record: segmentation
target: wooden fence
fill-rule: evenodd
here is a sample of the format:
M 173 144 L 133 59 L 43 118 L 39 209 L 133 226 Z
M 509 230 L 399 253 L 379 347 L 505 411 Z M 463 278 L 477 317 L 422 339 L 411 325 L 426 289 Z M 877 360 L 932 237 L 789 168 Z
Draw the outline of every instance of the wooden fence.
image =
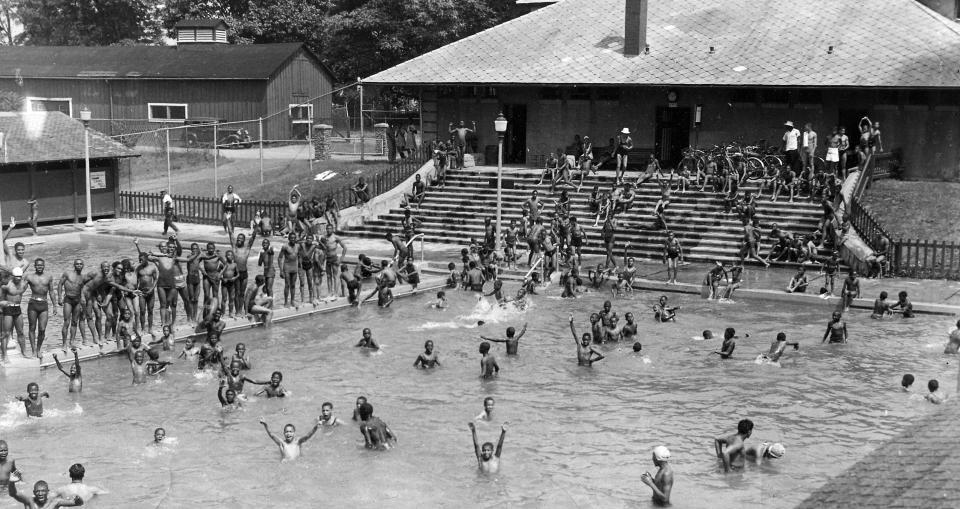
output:
M 916 239 L 899 239 L 894 241 L 892 237 L 872 215 L 860 204 L 860 198 L 873 180 L 890 177 L 899 167 L 899 161 L 895 154 L 884 154 L 871 156 L 852 197 L 847 217 L 863 241 L 875 251 L 881 250 L 881 238 L 888 240 L 888 258 L 891 273 L 895 276 L 934 279 L 960 279 L 960 246 L 952 242 L 948 244 L 944 241 L 931 241 Z
M 177 214 L 177 222 L 219 225 L 222 221 L 222 200 L 217 197 L 204 197 L 180 195 L 173 195 Z M 123 190 L 120 194 L 120 216 L 137 219 L 163 219 L 162 196 L 158 193 L 128 192 Z M 371 197 L 377 196 L 391 190 L 421 168 L 425 159 L 414 157 L 401 160 L 397 162 L 367 181 Z M 257 212 L 262 210 L 272 218 L 282 217 L 286 214 L 288 203 L 276 201 L 243 201 L 237 205 L 233 223 L 241 227 L 253 220 Z M 341 209 L 356 205 L 358 201 L 351 188 L 352 182 L 331 192 Z

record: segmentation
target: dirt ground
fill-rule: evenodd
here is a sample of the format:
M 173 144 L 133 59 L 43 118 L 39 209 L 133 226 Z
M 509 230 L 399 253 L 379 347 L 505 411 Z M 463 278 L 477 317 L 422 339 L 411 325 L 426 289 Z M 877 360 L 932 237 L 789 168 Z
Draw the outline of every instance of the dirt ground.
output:
M 263 183 L 261 185 L 259 149 L 222 150 L 217 159 L 217 189 L 214 188 L 214 156 L 212 151 L 203 149 L 179 149 L 170 154 L 170 183 L 168 187 L 167 158 L 165 152 L 147 151 L 121 168 L 120 186 L 122 190 L 154 193 L 167 188 L 174 194 L 193 196 L 213 196 L 224 193 L 227 185 L 232 185 L 243 199 L 285 201 L 287 194 L 294 184 L 299 184 L 301 192 L 306 196 L 320 195 L 354 185 L 360 174 L 369 180 L 390 167 L 385 158 L 373 159 L 361 163 L 355 157 L 309 162 L 308 148 L 304 146 L 287 146 L 264 150 Z M 336 172 L 334 177 L 323 181 L 315 181 L 315 176 L 326 171 Z
M 886 179 L 874 182 L 864 194 L 863 203 L 873 216 L 894 238 L 960 242 L 960 183 L 940 182 L 911 182 Z

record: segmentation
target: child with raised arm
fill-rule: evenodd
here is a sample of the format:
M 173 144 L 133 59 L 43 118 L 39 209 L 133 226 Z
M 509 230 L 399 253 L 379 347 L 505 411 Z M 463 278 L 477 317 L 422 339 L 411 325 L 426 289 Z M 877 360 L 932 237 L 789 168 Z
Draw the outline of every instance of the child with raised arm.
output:
M 18 492 L 14 480 L 20 481 L 19 475 L 12 479 L 8 486 L 9 495 L 20 503 L 26 508 L 31 509 L 54 509 L 62 507 L 69 507 L 82 506 L 84 503 L 82 498 L 77 496 L 67 499 L 63 499 L 59 498 L 54 500 L 49 499 L 49 485 L 43 480 L 37 481 L 34 485 L 32 497 L 26 494 Z
M 578 339 L 575 327 L 572 313 L 569 317 L 570 328 L 577 347 L 577 351 L 578 365 L 585 366 L 591 366 L 595 362 L 603 359 L 605 357 L 591 346 L 591 342 L 592 338 L 590 333 L 584 333 L 582 337 Z
M 240 401 L 237 397 L 237 392 L 232 388 L 227 389 L 225 393 L 224 389 L 227 384 L 227 380 L 221 379 L 219 384 L 218 393 L 218 399 L 221 405 L 224 410 L 233 410 L 242 408 L 242 405 Z
M 283 431 L 283 439 L 272 433 L 263 417 L 259 417 L 259 421 L 263 426 L 267 434 L 279 448 L 281 456 L 281 461 L 295 460 L 301 456 L 301 446 L 315 434 L 320 425 L 320 419 L 318 418 L 314 426 L 308 434 L 297 439 L 295 426 L 291 424 L 285 424 Z
M 471 430 L 474 448 L 479 470 L 484 473 L 497 473 L 499 469 L 503 443 L 507 429 L 508 423 L 504 423 L 501 427 L 501 432 L 495 451 L 493 443 L 487 442 L 481 446 L 478 442 L 475 423 L 469 421 L 468 426 Z
M 76 348 L 71 348 L 74 355 L 74 363 L 70 368 L 69 372 L 65 371 L 56 354 L 54 352 L 53 357 L 57 367 L 60 372 L 69 378 L 68 386 L 68 391 L 72 393 L 76 392 L 78 393 L 82 391 L 82 380 L 81 367 L 79 362 L 78 353 Z
M 514 327 L 508 327 L 506 330 L 506 339 L 497 339 L 480 336 L 481 340 L 493 342 L 504 343 L 506 344 L 506 351 L 507 355 L 517 355 L 519 341 L 523 336 L 527 329 L 527 323 L 525 323 L 518 335 Z
M 17 400 L 24 403 L 27 415 L 30 417 L 43 417 L 43 406 L 41 398 L 45 397 L 50 398 L 49 393 L 45 392 L 41 393 L 39 391 L 39 384 L 32 382 L 27 385 L 27 391 L 28 395 L 26 397 L 20 396 L 15 397 Z

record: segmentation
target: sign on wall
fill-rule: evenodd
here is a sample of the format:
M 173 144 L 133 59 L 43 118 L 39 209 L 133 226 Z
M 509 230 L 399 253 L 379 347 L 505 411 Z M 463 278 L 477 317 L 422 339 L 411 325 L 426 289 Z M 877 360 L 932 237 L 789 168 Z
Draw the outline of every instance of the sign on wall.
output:
M 90 189 L 105 189 L 107 186 L 106 172 L 101 171 L 99 172 L 90 172 Z

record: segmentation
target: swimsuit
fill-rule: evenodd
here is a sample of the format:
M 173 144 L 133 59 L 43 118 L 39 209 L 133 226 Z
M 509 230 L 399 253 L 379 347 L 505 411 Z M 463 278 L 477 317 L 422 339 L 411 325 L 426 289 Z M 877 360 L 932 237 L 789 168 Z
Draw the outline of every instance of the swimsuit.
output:
M 3 308 L 2 313 L 3 316 L 7 316 L 16 317 L 22 315 L 22 310 L 20 305 L 11 305 Z
M 75 296 L 63 295 L 63 301 L 64 305 L 69 304 L 73 307 L 78 307 L 80 303 L 80 296 Z
M 38 314 L 41 313 L 47 312 L 48 308 L 48 302 L 44 300 L 35 300 L 31 299 L 28 304 L 28 311 L 32 311 Z

